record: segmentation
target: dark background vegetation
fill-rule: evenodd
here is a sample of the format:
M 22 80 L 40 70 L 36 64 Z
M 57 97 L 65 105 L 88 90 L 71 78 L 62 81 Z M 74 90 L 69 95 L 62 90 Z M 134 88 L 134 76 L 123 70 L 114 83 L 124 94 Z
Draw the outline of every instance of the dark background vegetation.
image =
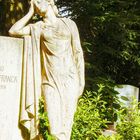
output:
M 57 0 L 57 5 L 60 10 L 60 13 L 72 19 L 77 23 L 80 33 L 82 46 L 84 51 L 84 55 L 86 64 L 86 89 L 93 90 L 95 83 L 105 80 L 111 80 L 118 84 L 130 84 L 135 86 L 140 87 L 140 0 Z M 0 35 L 8 35 L 8 31 L 11 26 L 19 19 L 28 12 L 29 6 L 29 0 L 0 0 Z

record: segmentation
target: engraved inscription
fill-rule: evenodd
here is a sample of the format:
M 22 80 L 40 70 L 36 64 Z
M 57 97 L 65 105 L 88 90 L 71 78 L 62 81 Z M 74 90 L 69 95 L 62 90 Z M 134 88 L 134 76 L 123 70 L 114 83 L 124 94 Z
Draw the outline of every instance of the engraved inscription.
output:
M 9 75 L 0 75 L 0 89 L 4 90 L 5 89 L 7 88 L 7 83 L 17 83 L 17 76 Z
M 16 83 L 17 81 L 17 77 L 16 76 L 8 75 L 0 75 L 0 82 L 3 83 Z
M 11 84 L 9 83 L 13 84 L 18 82 L 17 76 L 13 75 L 10 75 L 6 74 L 8 75 L 2 73 L 5 72 L 5 67 L 1 65 L 0 66 L 0 89 L 4 90 L 5 89 L 7 88 L 7 84 Z

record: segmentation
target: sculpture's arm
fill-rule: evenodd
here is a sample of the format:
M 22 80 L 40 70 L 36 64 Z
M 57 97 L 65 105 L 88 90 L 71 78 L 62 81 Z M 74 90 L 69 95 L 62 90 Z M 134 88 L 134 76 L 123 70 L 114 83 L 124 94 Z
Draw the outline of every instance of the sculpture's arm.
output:
M 26 25 L 33 15 L 34 13 L 34 5 L 33 0 L 31 0 L 31 5 L 29 11 L 23 18 L 18 21 L 10 28 L 9 33 L 11 36 L 18 36 L 29 35 L 30 33 L 30 27 L 28 24 L 26 27 Z
M 82 94 L 84 89 L 85 83 L 85 69 L 84 60 L 83 51 L 81 46 L 79 34 L 78 29 L 75 23 L 73 21 L 72 34 L 72 42 L 74 55 L 77 69 L 79 78 L 80 94 L 81 96 Z

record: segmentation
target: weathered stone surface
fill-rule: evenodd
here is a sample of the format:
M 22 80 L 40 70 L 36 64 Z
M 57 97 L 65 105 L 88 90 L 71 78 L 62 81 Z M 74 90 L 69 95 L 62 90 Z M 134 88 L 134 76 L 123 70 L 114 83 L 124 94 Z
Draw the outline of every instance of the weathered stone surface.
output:
M 23 140 L 20 130 L 18 126 L 19 113 L 20 103 L 20 95 L 21 81 L 22 63 L 23 43 L 23 39 L 20 39 L 8 37 L 0 37 L 0 140 Z

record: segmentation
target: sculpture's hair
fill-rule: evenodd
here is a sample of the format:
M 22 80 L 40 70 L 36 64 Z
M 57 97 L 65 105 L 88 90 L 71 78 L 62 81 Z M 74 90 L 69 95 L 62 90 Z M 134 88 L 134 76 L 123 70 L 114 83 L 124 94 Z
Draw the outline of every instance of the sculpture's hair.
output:
M 50 3 L 56 16 L 59 16 L 59 14 L 57 6 L 55 4 L 54 0 L 45 0 Z

